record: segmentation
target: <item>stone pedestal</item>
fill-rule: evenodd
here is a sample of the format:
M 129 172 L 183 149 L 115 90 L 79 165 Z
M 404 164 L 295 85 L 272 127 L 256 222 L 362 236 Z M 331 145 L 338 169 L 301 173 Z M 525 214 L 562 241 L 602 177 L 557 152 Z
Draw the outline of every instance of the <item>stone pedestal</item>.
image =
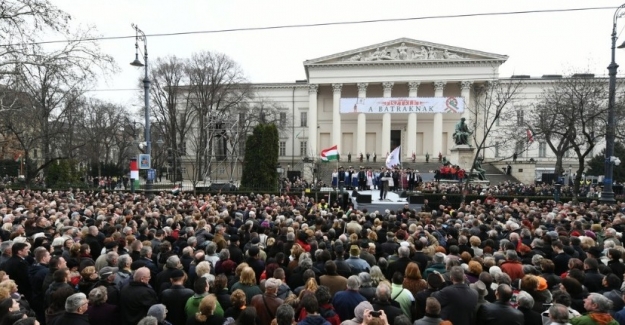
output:
M 452 165 L 457 165 L 468 173 L 471 169 L 474 157 L 475 148 L 467 145 L 456 145 L 450 150 L 451 152 L 449 159 Z

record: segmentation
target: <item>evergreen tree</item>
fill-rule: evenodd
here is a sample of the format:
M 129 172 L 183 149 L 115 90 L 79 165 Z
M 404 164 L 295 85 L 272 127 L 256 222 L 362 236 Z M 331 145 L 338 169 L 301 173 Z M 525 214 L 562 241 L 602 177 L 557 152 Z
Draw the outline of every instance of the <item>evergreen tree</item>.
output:
M 605 174 L 605 148 L 599 154 L 595 155 L 592 159 L 588 161 L 588 169 L 586 175 L 598 176 Z M 625 164 L 621 163 L 619 166 L 614 165 L 613 170 L 613 180 L 620 183 L 625 181 Z M 619 142 L 615 142 L 614 149 L 614 155 L 620 159 L 620 160 L 625 161 L 625 146 Z
M 255 127 L 252 134 L 247 137 L 241 185 L 242 190 L 277 190 L 278 186 L 278 176 L 276 171 L 276 167 L 278 162 L 279 142 L 279 135 L 277 127 L 273 124 L 264 124 L 260 123 Z

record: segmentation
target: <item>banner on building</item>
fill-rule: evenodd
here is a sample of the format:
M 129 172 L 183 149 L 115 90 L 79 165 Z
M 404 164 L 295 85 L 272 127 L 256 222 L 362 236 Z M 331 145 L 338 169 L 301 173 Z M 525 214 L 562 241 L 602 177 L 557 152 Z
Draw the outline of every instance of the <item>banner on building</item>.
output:
M 341 98 L 340 103 L 340 113 L 368 113 L 370 114 L 381 113 L 460 113 L 464 112 L 464 99 L 460 97 L 428 97 L 424 98 L 414 97 L 407 97 L 403 98 Z

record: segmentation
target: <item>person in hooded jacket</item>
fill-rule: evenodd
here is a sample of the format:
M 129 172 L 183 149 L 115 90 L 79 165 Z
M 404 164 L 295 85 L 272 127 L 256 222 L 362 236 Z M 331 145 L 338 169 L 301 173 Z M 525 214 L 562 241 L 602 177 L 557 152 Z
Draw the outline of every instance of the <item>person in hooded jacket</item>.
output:
M 317 291 L 315 292 L 315 296 L 319 305 L 319 314 L 324 318 L 332 325 L 340 325 L 340 319 L 338 315 L 335 311 L 333 306 L 330 301 L 331 299 L 330 291 L 328 287 L 322 285 L 318 287 Z
M 301 303 L 307 315 L 301 321 L 296 324 L 300 325 L 331 325 L 331 323 L 319 314 L 319 304 L 316 297 L 313 295 L 305 295 L 302 299 Z

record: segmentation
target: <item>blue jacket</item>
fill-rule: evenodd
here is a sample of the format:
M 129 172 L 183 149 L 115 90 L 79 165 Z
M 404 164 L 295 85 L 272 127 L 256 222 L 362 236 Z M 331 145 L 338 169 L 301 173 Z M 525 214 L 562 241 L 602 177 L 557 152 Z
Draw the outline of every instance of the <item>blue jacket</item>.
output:
M 355 317 L 354 310 L 357 305 L 361 302 L 367 299 L 357 291 L 351 290 L 342 291 L 336 292 L 333 298 L 332 303 L 334 307 L 336 312 L 339 316 L 340 320 L 343 321 L 351 319 Z
M 324 318 L 320 315 L 310 315 L 309 313 L 309 315 L 299 322 L 296 324 L 301 325 L 330 325 L 330 323 Z

